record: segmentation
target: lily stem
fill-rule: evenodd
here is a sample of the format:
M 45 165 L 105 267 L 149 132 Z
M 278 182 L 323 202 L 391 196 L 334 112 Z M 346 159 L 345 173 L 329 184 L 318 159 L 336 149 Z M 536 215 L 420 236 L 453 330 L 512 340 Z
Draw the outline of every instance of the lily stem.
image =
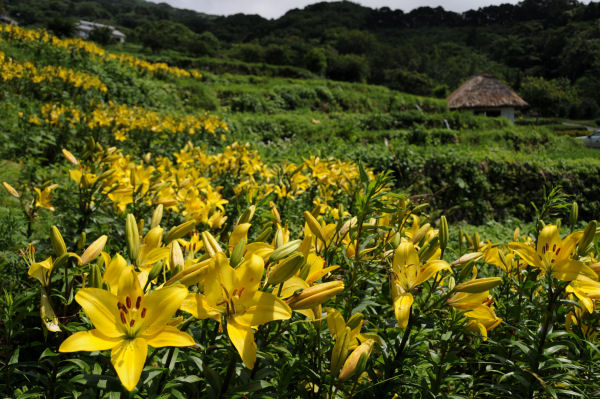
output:
M 234 371 L 235 369 L 236 361 L 237 363 L 236 353 L 232 352 L 231 351 L 230 361 L 228 365 L 223 383 L 218 397 L 219 399 L 223 398 L 227 391 Z

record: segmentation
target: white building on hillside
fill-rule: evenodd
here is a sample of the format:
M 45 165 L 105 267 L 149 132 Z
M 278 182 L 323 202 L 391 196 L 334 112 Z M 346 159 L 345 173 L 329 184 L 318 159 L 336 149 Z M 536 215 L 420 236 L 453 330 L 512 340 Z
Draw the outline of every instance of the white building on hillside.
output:
M 111 37 L 115 40 L 119 42 L 124 42 L 126 37 L 123 33 L 116 29 L 112 26 L 83 20 L 80 20 L 76 25 L 76 34 L 80 37 L 86 39 L 89 37 L 90 32 L 96 29 L 107 28 L 111 30 Z

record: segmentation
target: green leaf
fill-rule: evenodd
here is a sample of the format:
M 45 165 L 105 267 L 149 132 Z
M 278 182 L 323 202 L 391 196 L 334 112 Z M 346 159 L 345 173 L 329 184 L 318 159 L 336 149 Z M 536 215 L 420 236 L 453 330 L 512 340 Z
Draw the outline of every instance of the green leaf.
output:
M 19 352 L 19 348 L 18 346 L 12 354 L 8 363 L 8 365 L 18 364 Z

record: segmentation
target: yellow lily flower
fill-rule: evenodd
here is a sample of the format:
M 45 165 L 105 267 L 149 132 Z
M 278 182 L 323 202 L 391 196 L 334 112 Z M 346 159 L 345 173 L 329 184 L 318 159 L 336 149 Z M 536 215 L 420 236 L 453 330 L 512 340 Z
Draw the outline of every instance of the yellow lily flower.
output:
M 471 310 L 475 309 L 480 306 L 485 302 L 489 302 L 489 291 L 486 291 L 478 293 L 459 292 L 457 293 L 447 300 L 447 304 L 455 308 L 462 310 Z
M 450 265 L 446 262 L 442 260 L 430 260 L 424 264 L 421 264 L 417 251 L 411 242 L 402 242 L 395 251 L 392 264 L 392 297 L 394 302 L 395 314 L 398 323 L 401 328 L 407 328 L 411 308 L 414 301 L 411 291 L 416 287 L 432 277 L 441 270 L 450 269 Z
M 576 279 L 571 281 L 571 282 L 566 288 L 566 292 L 573 293 L 580 301 L 584 308 L 591 314 L 594 312 L 594 300 L 600 299 L 600 282 L 594 280 L 584 275 L 579 275 Z
M 564 281 L 571 281 L 577 278 L 584 265 L 580 262 L 570 258 L 583 235 L 583 231 L 578 231 L 571 234 L 562 241 L 556 225 L 546 225 L 539 234 L 536 249 L 524 243 L 512 242 L 509 244 L 509 248 L 514 251 L 529 265 L 540 269 L 544 275 L 547 271 L 558 279 Z
M 41 262 L 35 262 L 31 263 L 28 273 L 30 277 L 38 279 L 42 285 L 41 292 L 41 298 L 40 313 L 42 321 L 47 329 L 48 330 L 54 332 L 62 331 L 61 330 L 58 323 L 58 318 L 55 313 L 48 294 L 48 288 L 50 285 L 51 274 L 55 266 L 55 263 L 52 259 L 52 257 L 48 257 L 47 259 Z
M 36 207 L 47 209 L 54 212 L 54 208 L 51 203 L 52 199 L 52 190 L 58 187 L 58 184 L 53 184 L 46 187 L 42 190 L 36 187 L 33 188 L 37 194 L 38 198 L 35 203 Z
M 502 319 L 497 317 L 492 307 L 481 305 L 470 311 L 464 314 L 471 319 L 467 323 L 467 329 L 473 332 L 479 332 L 481 335 L 484 341 L 487 341 L 487 332 L 498 326 L 502 321 Z
M 264 273 L 264 262 L 261 257 L 253 254 L 236 269 L 231 267 L 228 260 L 222 252 L 217 252 L 206 274 L 204 285 L 204 294 L 190 294 L 182 304 L 181 309 L 200 319 L 212 318 L 220 322 L 223 315 L 227 322 L 227 334 L 240 355 L 245 366 L 250 369 L 254 368 L 257 348 L 254 338 L 253 328 L 271 321 L 289 319 L 292 314 L 290 307 L 283 301 L 270 293 L 259 291 L 261 280 Z
M 82 307 L 96 328 L 92 330 L 77 332 L 66 339 L 59 348 L 59 352 L 94 351 L 111 349 L 111 361 L 124 387 L 130 391 L 134 389 L 138 382 L 145 362 L 149 345 L 154 347 L 175 346 L 189 346 L 194 345 L 193 337 L 167 324 L 188 294 L 187 289 L 181 285 L 174 285 L 156 290 L 147 295 L 143 292 L 134 269 L 130 265 L 120 276 L 117 296 L 99 288 L 83 288 L 77 294 L 75 299 Z

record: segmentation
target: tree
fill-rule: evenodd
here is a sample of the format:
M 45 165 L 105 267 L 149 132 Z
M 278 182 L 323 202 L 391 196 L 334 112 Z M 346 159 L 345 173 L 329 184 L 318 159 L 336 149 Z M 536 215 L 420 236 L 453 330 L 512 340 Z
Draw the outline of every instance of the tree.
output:
M 90 31 L 88 38 L 93 41 L 104 46 L 110 44 L 113 40 L 112 33 L 112 29 L 108 27 L 98 27 Z
M 304 56 L 304 61 L 307 69 L 314 73 L 319 75 L 323 75 L 327 68 L 327 58 L 323 49 L 319 48 L 313 48 Z
M 46 26 L 49 31 L 53 32 L 56 36 L 63 37 L 72 37 L 75 31 L 75 24 L 73 20 L 69 18 L 58 18 L 56 17 L 49 20 Z
M 344 55 L 339 55 L 331 55 L 327 61 L 327 75 L 330 79 L 357 82 L 365 82 L 369 75 L 370 69 L 366 58 L 362 56 L 352 54 Z
M 572 87 L 567 79 L 563 78 L 559 79 L 547 80 L 541 77 L 527 77 L 522 84 L 520 92 L 524 100 L 528 102 L 534 110 L 538 111 L 542 116 L 568 116 L 581 102 L 576 89 Z

